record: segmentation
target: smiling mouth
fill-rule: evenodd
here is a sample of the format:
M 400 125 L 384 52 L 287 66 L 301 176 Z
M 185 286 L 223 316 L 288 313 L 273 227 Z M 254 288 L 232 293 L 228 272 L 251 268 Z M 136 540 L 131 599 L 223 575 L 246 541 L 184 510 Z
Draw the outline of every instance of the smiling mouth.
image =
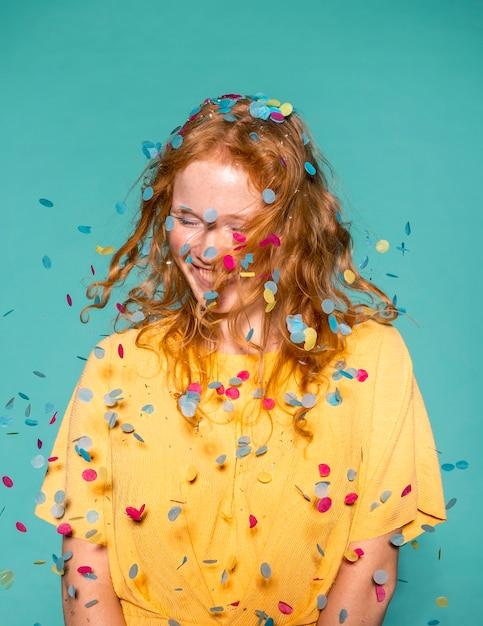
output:
M 199 276 L 204 284 L 206 282 L 206 286 L 210 286 L 211 287 L 214 283 L 214 274 L 213 270 L 209 269 L 207 269 L 195 266 Z

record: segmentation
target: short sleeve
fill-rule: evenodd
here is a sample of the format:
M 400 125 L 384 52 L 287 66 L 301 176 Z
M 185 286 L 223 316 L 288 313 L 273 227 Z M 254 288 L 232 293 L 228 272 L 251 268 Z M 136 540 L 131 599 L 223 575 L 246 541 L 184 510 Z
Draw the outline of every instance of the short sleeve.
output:
M 110 362 L 109 341 L 104 341 L 94 349 L 88 360 L 68 405 L 56 439 L 42 487 L 45 501 L 37 506 L 35 512 L 38 517 L 55 525 L 59 534 L 67 534 L 101 544 L 106 544 L 106 515 L 111 498 L 111 482 L 109 474 L 108 423 L 109 416 L 104 396 L 106 380 L 110 377 Z
M 370 539 L 401 528 L 406 542 L 446 519 L 439 463 L 432 431 L 421 394 L 413 374 L 412 363 L 406 347 L 399 333 L 393 327 L 386 327 L 382 337 L 379 354 L 376 364 L 376 377 L 371 428 L 362 450 L 360 495 L 351 531 L 351 541 Z

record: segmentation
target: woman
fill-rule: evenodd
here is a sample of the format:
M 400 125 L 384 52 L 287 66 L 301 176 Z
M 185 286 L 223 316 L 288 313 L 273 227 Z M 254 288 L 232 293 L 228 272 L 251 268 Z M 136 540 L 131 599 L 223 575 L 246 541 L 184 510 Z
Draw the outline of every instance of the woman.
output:
M 104 340 L 93 350 L 67 410 L 45 480 L 46 500 L 36 512 L 56 525 L 63 536 L 63 598 L 66 624 L 205 626 L 209 624 L 278 625 L 381 624 L 397 579 L 397 547 L 445 518 L 438 463 L 431 431 L 404 343 L 390 323 L 397 315 L 386 296 L 358 273 L 351 260 L 351 238 L 322 170 L 326 163 L 315 150 L 303 122 L 291 106 L 257 96 L 229 95 L 204 101 L 175 132 L 144 174 L 140 217 L 132 235 L 113 257 L 108 277 L 88 290 L 94 309 L 106 306 L 113 288 L 137 270 L 137 283 L 123 304 L 121 317 L 132 328 Z

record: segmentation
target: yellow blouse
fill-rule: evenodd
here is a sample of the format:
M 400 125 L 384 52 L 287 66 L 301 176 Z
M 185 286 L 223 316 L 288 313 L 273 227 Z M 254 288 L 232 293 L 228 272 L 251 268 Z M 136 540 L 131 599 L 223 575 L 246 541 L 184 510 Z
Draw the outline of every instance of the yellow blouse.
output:
M 275 408 L 259 410 L 254 355 L 216 354 L 214 381 L 225 387 L 202 389 L 200 402 L 206 416 L 196 428 L 180 413 L 177 394 L 169 386 L 166 364 L 152 352 L 135 346 L 136 330 L 109 337 L 94 348 L 70 402 L 56 442 L 43 488 L 47 500 L 35 510 L 38 516 L 58 526 L 58 530 L 107 545 L 113 583 L 129 626 L 204 626 L 209 624 L 255 626 L 273 620 L 274 626 L 315 624 L 349 543 L 374 538 L 402 527 L 405 542 L 446 518 L 438 461 L 430 425 L 413 373 L 410 357 L 398 331 L 369 321 L 354 328 L 346 343 L 346 350 L 327 374 L 318 394 L 303 396 L 292 376 L 275 399 Z M 307 424 L 314 436 L 310 440 L 294 432 L 292 421 L 299 404 L 307 405 Z M 267 368 L 273 363 L 274 354 L 267 355 Z

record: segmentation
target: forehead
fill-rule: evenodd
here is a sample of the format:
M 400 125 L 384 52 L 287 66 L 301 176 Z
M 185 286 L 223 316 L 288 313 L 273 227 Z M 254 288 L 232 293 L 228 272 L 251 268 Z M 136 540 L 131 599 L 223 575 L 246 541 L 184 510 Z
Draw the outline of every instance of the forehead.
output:
M 258 210 L 263 203 L 261 195 L 252 184 L 248 173 L 243 167 L 235 163 L 216 159 L 207 159 L 205 160 L 194 160 L 176 174 L 173 189 L 173 209 L 182 206 L 188 207 L 196 213 L 202 212 L 208 208 L 215 208 L 220 216 L 234 214 L 249 214 L 254 210 Z

